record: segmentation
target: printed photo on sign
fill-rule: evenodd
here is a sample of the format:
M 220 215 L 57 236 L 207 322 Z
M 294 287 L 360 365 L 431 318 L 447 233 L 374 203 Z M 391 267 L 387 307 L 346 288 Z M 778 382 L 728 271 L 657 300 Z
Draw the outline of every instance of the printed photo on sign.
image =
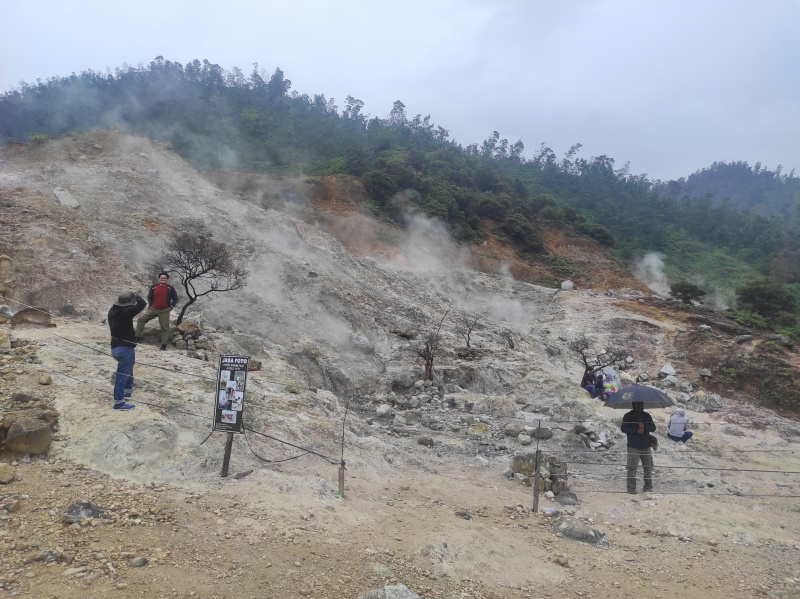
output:
M 224 410 L 222 412 L 222 421 L 226 423 L 237 423 L 237 412 Z
M 222 370 L 220 373 L 219 385 L 219 389 L 226 389 L 228 381 L 230 381 L 231 377 L 231 372 L 227 370 Z

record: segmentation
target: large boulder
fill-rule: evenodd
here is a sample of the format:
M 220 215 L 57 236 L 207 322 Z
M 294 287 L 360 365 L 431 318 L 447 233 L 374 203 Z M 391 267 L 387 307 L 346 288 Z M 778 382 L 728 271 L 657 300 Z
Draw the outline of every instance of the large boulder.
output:
M 793 344 L 790 339 L 785 336 L 781 334 L 774 334 L 776 335 L 771 335 L 766 338 L 766 340 L 771 341 L 776 344 L 782 347 L 792 348 Z
M 52 430 L 49 424 L 42 420 L 27 418 L 18 421 L 11 425 L 6 436 L 5 448 L 12 451 L 23 454 L 36 454 L 38 455 L 47 453 L 52 439 Z
M 705 412 L 714 412 L 722 410 L 723 406 L 723 401 L 722 397 L 715 393 L 711 393 L 700 397 L 698 396 L 695 401 L 703 406 Z
M 79 203 L 69 191 L 61 187 L 56 187 L 53 191 L 53 195 L 56 201 L 63 206 L 75 208 L 79 207 Z
M 534 428 L 530 427 L 533 429 L 531 433 L 534 439 L 538 439 L 543 440 L 549 439 L 553 436 L 553 432 L 551 428 L 538 426 Z
M 55 326 L 52 322 L 52 316 L 43 308 L 38 308 L 33 307 L 29 308 L 25 308 L 15 313 L 11 320 L 12 327 L 22 324 L 26 324 L 38 326 L 50 327 Z
M 676 372 L 675 368 L 670 364 L 666 363 L 661 368 L 658 373 L 659 378 L 665 378 L 669 376 L 675 376 Z
M 350 335 L 350 342 L 353 348 L 360 352 L 368 355 L 374 352 L 374 348 L 373 344 L 364 334 L 357 332 L 352 332 Z
M 578 541 L 600 546 L 605 546 L 609 544 L 608 540 L 603 532 L 592 528 L 583 522 L 575 519 L 564 519 L 553 524 L 553 530 L 556 534 L 560 533 L 565 537 Z

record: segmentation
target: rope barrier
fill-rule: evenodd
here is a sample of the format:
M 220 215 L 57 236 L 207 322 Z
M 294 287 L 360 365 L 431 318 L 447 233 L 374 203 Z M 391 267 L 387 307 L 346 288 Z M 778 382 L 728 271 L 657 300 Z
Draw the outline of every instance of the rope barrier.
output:
M 338 462 L 334 459 L 314 451 L 289 442 L 256 430 L 243 426 L 243 429 L 257 435 L 263 436 L 279 443 L 290 446 L 305 452 L 303 455 L 311 454 L 319 457 L 331 464 L 336 465 Z M 138 398 L 137 397 L 136 402 L 143 405 L 147 405 L 153 408 L 167 410 L 184 414 L 207 420 L 210 417 L 198 414 L 177 408 L 151 403 Z M 94 387 L 88 382 L 54 369 L 49 369 L 53 372 L 91 386 L 96 391 L 108 394 L 113 396 L 113 392 L 106 389 L 101 389 Z M 259 459 L 263 459 L 274 463 L 288 460 L 267 460 L 258 455 L 253 452 Z M 303 456 L 297 456 L 289 459 L 295 459 Z M 248 447 L 251 447 L 248 441 Z
M 740 495 L 728 492 L 702 493 L 666 491 L 664 492 L 655 490 L 646 492 L 656 495 L 680 495 L 709 496 L 722 496 L 734 498 L 760 498 L 764 497 L 781 498 L 798 498 L 800 495 L 768 494 L 756 494 Z M 581 489 L 580 493 L 595 494 L 599 493 L 608 494 L 630 494 L 626 491 L 618 490 L 589 490 Z
M 309 455 L 317 456 L 332 465 L 340 464 L 344 468 L 344 448 L 345 424 L 350 403 L 348 399 L 342 423 L 341 461 L 248 427 L 243 426 L 245 441 L 251 453 L 257 458 L 268 463 L 278 463 L 292 460 Z M 248 432 L 304 452 L 298 455 L 279 460 L 268 459 L 256 453 L 251 445 Z M 771 474 L 798 475 L 800 471 L 765 470 L 737 468 L 723 468 L 700 466 L 670 466 L 653 464 L 653 469 L 678 470 L 699 470 L 729 472 L 741 472 Z M 666 491 L 657 493 L 659 495 L 684 495 L 723 496 L 741 498 L 759 497 L 796 498 L 800 495 L 766 494 L 754 494 L 742 495 L 729 492 L 706 493 Z M 711 450 L 704 452 L 697 450 L 684 450 L 679 455 L 699 453 L 733 453 L 737 454 L 752 453 L 783 453 L 794 454 L 795 450 L 775 449 L 736 450 Z M 138 366 L 147 367 L 202 380 L 211 380 L 216 382 L 216 378 L 145 362 L 137 362 Z M 160 410 L 165 410 L 207 420 L 209 417 L 178 408 L 152 403 L 137 398 L 136 402 Z M 49 335 L 86 348 L 111 358 L 110 353 L 58 334 L 47 331 Z M 617 456 L 628 455 L 623 451 L 578 451 L 560 450 L 571 455 L 590 454 L 608 456 Z M 581 424 L 590 419 L 572 420 L 547 420 L 537 419 L 538 424 Z M 606 464 L 595 462 L 567 462 L 571 466 L 601 466 L 624 467 L 620 464 Z M 581 493 L 598 493 L 627 494 L 628 491 L 579 489 Z M 92 386 L 93 384 L 49 367 L 50 371 L 83 384 Z M 135 376 L 136 379 L 176 390 L 184 391 L 175 387 L 165 386 L 162 382 Z M 266 379 L 262 382 L 282 386 L 302 386 L 291 383 L 283 383 Z M 10 298 L 5 298 L 11 301 L 24 306 L 50 315 L 50 313 Z M 96 390 L 114 396 L 112 391 L 92 387 Z M 68 351 L 52 345 L 57 351 Z M 308 390 L 317 391 L 311 387 L 302 387 Z M 578 480 L 582 475 L 576 477 L 573 472 L 573 479 Z M 445 446 L 438 449 L 448 451 Z M 543 453 L 553 450 L 542 449 Z M 523 418 L 527 423 L 532 421 Z
M 697 470 L 720 471 L 743 472 L 775 473 L 788 474 L 800 474 L 800 471 L 766 470 L 735 468 L 723 468 L 699 466 L 679 466 L 657 465 L 653 464 L 654 468 L 685 470 Z M 612 464 L 605 464 L 589 462 L 569 462 L 570 465 L 591 466 L 609 466 Z
M 192 378 L 216 382 L 216 377 L 199 376 L 192 373 L 176 369 L 171 369 L 155 365 L 151 365 L 152 367 L 159 368 L 173 374 L 180 374 Z M 183 392 L 184 389 L 168 385 L 161 381 L 150 379 L 138 375 L 133 378 L 136 380 L 155 384 L 167 389 L 171 389 L 177 392 Z M 114 358 L 109 354 L 78 342 L 78 345 L 91 349 L 109 357 Z M 273 381 L 262 379 L 262 382 L 284 386 L 288 386 L 292 384 L 280 383 Z M 67 352 L 67 350 L 62 349 L 52 343 L 47 345 L 60 352 Z M 149 363 L 137 361 L 136 366 L 147 366 Z M 89 362 L 93 365 L 100 367 L 104 367 L 107 365 L 94 362 Z M 302 387 L 308 390 L 316 392 L 316 388 L 306 387 Z M 58 335 L 54 336 L 72 341 L 68 338 Z M 314 407 L 307 404 L 302 404 L 309 408 Z M 302 385 L 295 385 L 299 387 Z
M 137 365 L 163 370 L 174 373 L 178 373 L 205 380 L 217 380 L 213 377 L 209 377 L 179 370 L 175 368 L 171 369 L 155 364 L 144 362 L 137 362 Z M 43 330 L 42 332 L 50 335 L 87 348 L 100 354 L 112 357 L 110 353 L 58 334 Z M 301 387 L 310 391 L 314 392 L 318 389 L 292 383 L 284 383 L 276 381 L 266 380 L 265 382 L 281 386 L 292 386 Z M 51 313 L 9 298 L 3 298 L 8 300 L 37 311 L 48 315 L 52 317 Z M 109 336 L 109 339 L 117 339 L 121 341 L 130 342 L 127 340 L 116 338 Z

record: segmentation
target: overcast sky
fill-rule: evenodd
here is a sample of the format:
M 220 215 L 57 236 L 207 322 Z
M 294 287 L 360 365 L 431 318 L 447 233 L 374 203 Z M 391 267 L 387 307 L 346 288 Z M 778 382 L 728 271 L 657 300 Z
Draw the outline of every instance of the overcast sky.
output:
M 365 102 L 365 113 L 386 119 L 395 99 L 404 102 L 409 118 L 419 113 L 449 130 L 452 137 L 464 145 L 486 139 L 495 129 L 512 143 L 522 138 L 529 158 L 544 141 L 561 157 L 574 143 L 584 144 L 579 156 L 611 156 L 619 167 L 629 160 L 631 173 L 662 179 L 683 177 L 716 161 L 744 160 L 787 171 L 800 165 L 800 0 L 547 0 L 139 0 L 132 2 L 85 0 L 0 0 L 4 26 L 0 42 L 0 92 L 40 78 L 149 62 L 158 55 L 184 64 L 195 58 L 251 73 L 254 61 L 269 74 L 279 66 L 299 93 L 323 93 L 342 109 L 349 94 Z

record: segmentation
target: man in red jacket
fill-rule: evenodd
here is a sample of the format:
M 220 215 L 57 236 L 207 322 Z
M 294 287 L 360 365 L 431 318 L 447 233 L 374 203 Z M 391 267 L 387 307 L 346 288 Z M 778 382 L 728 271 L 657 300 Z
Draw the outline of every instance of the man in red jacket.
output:
M 137 320 L 136 329 L 137 340 L 141 339 L 145 324 L 154 318 L 158 317 L 161 333 L 161 350 L 165 350 L 169 335 L 169 318 L 171 310 L 178 302 L 178 298 L 177 293 L 173 287 L 168 284 L 169 276 L 167 272 L 161 272 L 158 277 L 159 283 L 150 287 L 147 299 L 149 307 Z

